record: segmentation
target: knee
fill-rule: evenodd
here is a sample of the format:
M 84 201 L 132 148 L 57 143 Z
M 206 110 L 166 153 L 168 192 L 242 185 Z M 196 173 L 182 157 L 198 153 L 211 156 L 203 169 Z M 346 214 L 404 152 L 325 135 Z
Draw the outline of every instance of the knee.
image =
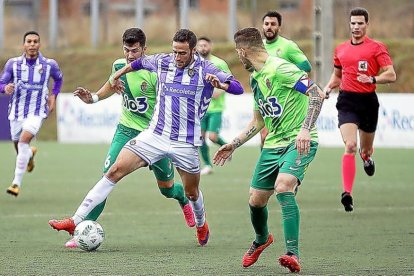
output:
M 251 193 L 250 192 L 249 201 L 249 205 L 253 207 L 258 208 L 263 207 L 267 205 L 267 200 L 266 200 L 263 198 L 257 196 Z
M 278 183 L 275 188 L 275 190 L 277 194 L 286 192 L 290 191 L 290 187 L 287 187 L 289 186 L 283 183 Z
M 191 201 L 197 201 L 197 200 L 199 196 L 198 191 L 196 190 L 192 191 L 186 191 L 185 193 L 187 198 Z
M 357 145 L 356 141 L 346 141 L 345 144 L 345 152 L 349 154 L 355 154 L 357 150 Z
M 277 194 L 281 193 L 290 192 L 294 192 L 295 188 L 298 183 L 296 179 L 294 180 L 290 180 L 286 179 L 282 181 L 276 181 L 275 188 L 275 190 Z
M 121 167 L 115 162 L 111 167 L 107 173 L 105 175 L 108 179 L 115 183 L 119 181 L 122 178 Z
M 174 196 L 174 192 L 172 188 L 173 184 L 173 182 L 174 181 L 156 181 L 158 182 L 158 186 L 161 193 L 163 195 L 167 198 L 172 198 Z

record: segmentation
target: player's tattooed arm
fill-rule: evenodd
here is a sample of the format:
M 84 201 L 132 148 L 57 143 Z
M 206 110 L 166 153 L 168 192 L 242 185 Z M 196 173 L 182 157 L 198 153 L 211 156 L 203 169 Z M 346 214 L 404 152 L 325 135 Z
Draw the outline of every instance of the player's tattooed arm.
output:
M 233 139 L 232 144 L 234 148 L 237 148 L 242 144 L 240 139 L 237 137 Z
M 308 111 L 306 117 L 302 126 L 303 129 L 311 130 L 313 128 L 320 113 L 324 99 L 320 96 L 322 94 L 320 89 L 317 85 L 313 84 L 308 90 L 306 93 L 309 97 L 309 104 Z
M 233 140 L 231 143 L 235 149 L 239 147 L 253 137 L 263 128 L 264 124 L 263 120 L 259 112 L 260 111 L 254 111 L 254 116 L 252 120 L 249 124 L 243 131 L 242 133 L 235 138 Z
M 263 119 L 258 111 L 254 111 L 254 117 L 248 125 L 238 136 L 234 138 L 232 142 L 224 145 L 220 147 L 218 151 L 214 154 L 213 161 L 215 165 L 223 166 L 225 163 L 231 156 L 235 150 L 250 139 L 262 129 L 264 125 Z
M 257 132 L 257 127 L 253 125 L 250 129 L 249 129 L 243 134 L 245 138 L 243 139 L 244 141 L 243 143 L 251 139 Z M 233 139 L 232 144 L 235 147 L 233 148 L 237 148 L 242 145 L 242 141 L 241 140 L 239 137 L 235 137 L 237 138 Z

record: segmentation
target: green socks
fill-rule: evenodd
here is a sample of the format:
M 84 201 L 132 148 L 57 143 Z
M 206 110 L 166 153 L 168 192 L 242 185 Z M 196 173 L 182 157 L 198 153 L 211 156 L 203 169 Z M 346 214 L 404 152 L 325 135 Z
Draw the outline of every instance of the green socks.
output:
M 285 193 L 280 193 L 276 195 L 276 197 L 280 204 L 282 212 L 282 220 L 284 231 L 284 235 L 286 247 L 287 251 L 292 253 L 299 257 L 299 251 L 298 247 L 299 239 L 299 228 L 300 218 L 299 209 L 293 192 L 283 192 Z
M 268 217 L 268 211 L 267 206 L 261 207 L 254 207 L 250 205 L 249 204 L 250 209 L 251 221 L 255 231 L 256 235 L 256 237 L 255 242 L 261 245 L 266 243 L 268 236 L 269 232 L 268 231 L 267 221 Z
M 188 203 L 188 200 L 184 193 L 184 190 L 182 184 L 175 182 L 171 188 L 159 188 L 161 193 L 162 194 L 166 197 L 169 198 L 173 198 L 177 200 L 182 207 Z
M 205 141 L 203 141 L 203 143 L 200 147 L 200 151 L 202 160 L 204 161 L 205 165 L 212 166 L 212 165 L 209 154 L 209 148 Z
M 203 143 L 200 147 L 200 149 L 201 157 L 206 166 L 212 166 L 211 160 L 209 154 L 209 148 L 206 142 L 204 140 Z M 221 146 L 226 144 L 226 143 L 223 139 L 223 138 L 219 136 L 217 142 L 215 143 Z

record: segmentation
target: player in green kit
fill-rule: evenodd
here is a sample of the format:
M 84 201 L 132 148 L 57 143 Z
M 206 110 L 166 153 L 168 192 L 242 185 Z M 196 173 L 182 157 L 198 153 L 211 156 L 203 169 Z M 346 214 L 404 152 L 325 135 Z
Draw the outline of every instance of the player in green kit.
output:
M 201 175 L 211 174 L 213 172 L 212 165 L 209 153 L 209 148 L 206 142 L 206 132 L 208 132 L 208 137 L 210 141 L 221 146 L 227 144 L 219 134 L 222 123 L 222 113 L 225 107 L 225 94 L 223 90 L 215 89 L 209 106 L 207 111 L 201 122 L 202 135 L 204 139 L 201 147 L 200 148 L 201 157 L 205 164 L 205 167 L 200 172 Z M 206 37 L 199 37 L 197 45 L 197 52 L 204 58 L 210 61 L 218 68 L 228 73 L 231 73 L 230 69 L 225 61 L 211 54 L 212 47 L 212 43 L 210 39 Z
M 281 14 L 276 11 L 269 11 L 262 17 L 262 29 L 264 38 L 263 40 L 264 46 L 269 54 L 269 55 L 278 57 L 286 60 L 296 65 L 300 69 L 308 73 L 312 70 L 311 65 L 307 57 L 294 41 L 288 39 L 284 37 L 279 34 L 281 28 L 282 22 L 282 18 Z M 260 133 L 261 137 L 261 148 L 263 148 L 263 144 L 267 134 L 267 129 L 265 126 Z
M 138 135 L 142 130 L 146 129 L 152 116 L 156 99 L 156 90 L 157 78 L 156 74 L 145 70 L 140 70 L 126 74 L 122 78 L 125 88 L 122 94 L 123 100 L 122 113 L 104 164 L 103 173 L 106 173 L 115 161 L 120 151 L 127 142 Z M 150 166 L 157 180 L 157 183 L 161 193 L 166 197 L 176 199 L 182 208 L 186 222 L 189 227 L 195 227 L 194 214 L 187 198 L 184 193 L 182 184 L 174 182 L 174 169 L 170 159 L 164 158 Z M 123 35 L 123 49 L 125 58 L 119 59 L 113 63 L 111 76 L 118 70 L 145 54 L 146 46 L 146 37 L 144 32 L 138 28 L 130 28 L 125 31 Z M 86 103 L 91 104 L 107 98 L 115 93 L 111 86 L 110 79 L 94 94 L 79 86 L 73 94 Z M 102 212 L 104 208 L 106 200 L 94 208 L 87 216 L 84 220 L 96 220 Z M 69 248 L 78 247 L 72 238 L 64 245 Z
M 254 116 L 248 127 L 230 143 L 223 146 L 218 150 L 213 159 L 214 164 L 223 165 L 235 150 L 259 132 L 265 125 L 268 129 L 269 133 L 266 139 L 251 182 L 249 203 L 251 220 L 256 237 L 249 249 L 243 257 L 242 266 L 248 267 L 254 264 L 258 259 L 262 251 L 273 242 L 273 235 L 269 233 L 267 224 L 268 216 L 267 204 L 271 196 L 276 192 L 276 197 L 281 207 L 286 253 L 279 257 L 280 264 L 293 272 L 299 272 L 301 268 L 299 262 L 299 210 L 294 193 L 295 188 L 303 181 L 306 170 L 316 154 L 318 145 L 315 124 L 321 109 L 324 97 L 323 91 L 310 80 L 305 72 L 286 60 L 270 56 L 264 47 L 258 28 L 246 28 L 237 32 L 234 36 L 237 51 L 240 60 L 246 69 L 253 69 L 250 84 L 254 94 L 255 106 Z

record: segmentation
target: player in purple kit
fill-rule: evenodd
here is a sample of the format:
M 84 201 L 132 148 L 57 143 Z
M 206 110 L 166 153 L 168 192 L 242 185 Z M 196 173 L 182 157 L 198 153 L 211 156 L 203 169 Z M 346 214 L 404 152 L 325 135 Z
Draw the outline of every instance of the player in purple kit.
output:
M 34 167 L 34 163 L 33 159 L 37 149 L 34 147 L 30 147 L 30 143 L 40 129 L 43 122 L 54 109 L 55 105 L 56 97 L 60 91 L 62 84 L 63 76 L 56 61 L 52 59 L 45 58 L 39 51 L 40 47 L 40 37 L 38 33 L 34 31 L 29 31 L 23 35 L 23 41 L 24 55 L 12 58 L 7 61 L 3 73 L 0 78 L 0 93 L 11 95 L 9 106 L 9 114 L 11 137 L 17 153 L 15 175 L 11 186 L 7 189 L 7 193 L 18 196 L 25 171 L 31 172 Z M 48 87 L 50 78 L 54 79 L 54 86 L 50 95 Z
M 181 29 L 174 36 L 172 45 L 173 53 L 144 56 L 125 66 L 114 74 L 111 83 L 115 89 L 122 91 L 122 84 L 119 78 L 126 73 L 136 70 L 144 69 L 157 73 L 157 100 L 154 112 L 149 127 L 127 143 L 121 151 L 116 161 L 100 181 L 90 190 L 72 218 L 60 220 L 50 220 L 49 224 L 55 229 L 73 232 L 76 225 L 85 219 L 86 214 L 108 197 L 117 182 L 130 173 L 142 167 L 152 164 L 165 157 L 169 157 L 175 165 L 183 183 L 186 196 L 190 201 L 195 215 L 198 243 L 203 246 L 209 241 L 209 230 L 205 216 L 203 196 L 199 188 L 200 174 L 200 165 L 198 148 L 202 143 L 201 127 L 200 122 L 206 111 L 211 100 L 214 88 L 218 88 L 232 94 L 243 94 L 243 89 L 240 83 L 231 75 L 222 71 L 196 53 L 197 36 L 191 31 L 186 29 Z

